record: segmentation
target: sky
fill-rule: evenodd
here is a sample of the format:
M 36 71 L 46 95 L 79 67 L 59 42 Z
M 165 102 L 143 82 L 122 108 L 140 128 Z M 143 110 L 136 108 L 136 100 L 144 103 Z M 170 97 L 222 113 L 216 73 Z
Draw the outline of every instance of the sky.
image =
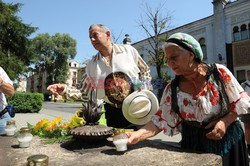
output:
M 132 43 L 145 39 L 147 37 L 144 31 L 139 27 L 138 23 L 142 15 L 145 19 L 145 4 L 148 4 L 153 10 L 162 6 L 161 13 L 162 16 L 171 16 L 170 28 L 178 27 L 203 18 L 213 14 L 213 9 L 212 0 L 3 0 L 4 3 L 19 3 L 23 4 L 20 10 L 17 14 L 24 24 L 29 24 L 34 27 L 38 27 L 38 30 L 30 36 L 32 38 L 41 33 L 49 33 L 51 36 L 57 33 L 68 34 L 77 41 L 77 54 L 75 58 L 77 62 L 82 63 L 90 58 L 98 52 L 93 47 L 89 39 L 88 29 L 91 24 L 101 23 L 107 26 L 118 40 L 118 43 L 122 43 L 125 34 L 129 34 L 132 41 Z

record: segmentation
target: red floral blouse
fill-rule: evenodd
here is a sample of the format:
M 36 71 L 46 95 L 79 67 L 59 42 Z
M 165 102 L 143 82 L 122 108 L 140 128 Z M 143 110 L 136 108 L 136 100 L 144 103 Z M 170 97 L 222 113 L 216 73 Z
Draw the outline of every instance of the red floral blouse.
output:
M 184 119 L 192 121 L 196 121 L 200 122 L 205 121 L 214 116 L 218 114 L 220 110 L 219 97 L 218 86 L 215 81 L 213 76 L 211 76 L 203 90 L 199 92 L 199 94 L 195 96 L 194 95 L 183 92 L 177 87 L 177 97 L 179 109 L 181 114 Z M 220 64 L 216 64 L 223 82 L 230 103 L 229 107 L 230 111 L 235 111 L 239 114 L 244 114 L 248 112 L 250 107 L 250 98 L 240 85 L 236 79 L 228 69 L 224 66 Z M 180 117 L 175 113 L 171 111 L 171 91 L 170 84 L 168 84 L 165 89 L 160 103 L 160 107 L 158 111 L 152 118 L 152 122 L 159 128 L 167 135 L 171 135 L 178 134 L 181 129 L 181 125 L 179 125 L 181 121 Z

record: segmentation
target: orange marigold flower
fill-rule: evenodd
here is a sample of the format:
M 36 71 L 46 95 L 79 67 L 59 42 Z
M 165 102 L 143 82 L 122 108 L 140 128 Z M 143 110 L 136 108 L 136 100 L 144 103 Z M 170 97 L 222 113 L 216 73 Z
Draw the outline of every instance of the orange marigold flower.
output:
M 63 127 L 63 128 L 68 129 L 70 125 L 69 123 L 65 123 Z
M 44 127 L 49 123 L 48 119 L 43 119 L 41 120 L 35 125 L 33 129 L 36 130 L 38 130 Z
M 50 123 L 47 127 L 44 128 L 45 131 L 52 131 L 57 129 L 58 128 L 60 127 L 58 126 L 54 123 Z
M 60 123 L 62 120 L 62 116 L 58 117 L 57 117 L 51 122 L 56 123 Z

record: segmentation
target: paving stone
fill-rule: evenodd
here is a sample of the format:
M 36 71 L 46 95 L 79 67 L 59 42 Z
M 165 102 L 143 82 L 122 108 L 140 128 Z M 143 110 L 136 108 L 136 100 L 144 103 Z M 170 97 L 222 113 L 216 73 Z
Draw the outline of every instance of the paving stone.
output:
M 134 145 L 129 145 L 128 150 L 123 153 L 116 151 L 114 146 L 112 143 L 105 140 L 91 144 L 80 141 L 71 141 L 61 144 L 56 143 L 54 144 L 43 144 L 40 138 L 35 136 L 28 148 L 19 148 L 17 140 L 15 137 L 0 136 L 1 147 L 0 152 L 0 160 L 1 166 L 27 166 L 27 158 L 32 155 L 39 154 L 46 154 L 49 158 L 49 166 L 70 166 L 74 165 L 95 166 L 103 165 L 116 166 L 144 165 L 157 166 L 161 165 L 168 166 L 197 166 L 195 165 L 204 166 L 219 166 L 223 164 L 220 156 L 212 154 L 202 154 L 183 151 L 177 147 L 179 146 L 167 142 L 152 140 L 147 140 Z

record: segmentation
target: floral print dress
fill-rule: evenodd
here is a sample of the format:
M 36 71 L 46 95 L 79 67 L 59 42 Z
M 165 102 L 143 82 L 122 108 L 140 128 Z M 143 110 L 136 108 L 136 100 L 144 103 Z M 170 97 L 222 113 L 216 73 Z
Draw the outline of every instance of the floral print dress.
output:
M 219 102 L 220 99 L 218 90 L 218 86 L 212 74 L 208 80 L 208 81 L 203 90 L 199 92 L 199 94 L 195 96 L 191 94 L 186 93 L 182 91 L 177 87 L 177 96 L 179 109 L 182 116 L 185 120 L 192 121 L 205 122 L 212 117 L 218 114 L 221 107 Z M 230 103 L 229 108 L 230 111 L 236 111 L 238 115 L 242 114 L 246 114 L 249 110 L 250 106 L 250 99 L 238 82 L 229 70 L 224 66 L 220 64 L 216 64 L 218 70 L 221 77 Z M 176 113 L 171 111 L 171 89 L 169 83 L 165 89 L 160 103 L 160 107 L 157 113 L 152 117 L 152 121 L 156 126 L 162 130 L 164 134 L 171 136 L 177 134 L 181 131 L 181 119 Z

